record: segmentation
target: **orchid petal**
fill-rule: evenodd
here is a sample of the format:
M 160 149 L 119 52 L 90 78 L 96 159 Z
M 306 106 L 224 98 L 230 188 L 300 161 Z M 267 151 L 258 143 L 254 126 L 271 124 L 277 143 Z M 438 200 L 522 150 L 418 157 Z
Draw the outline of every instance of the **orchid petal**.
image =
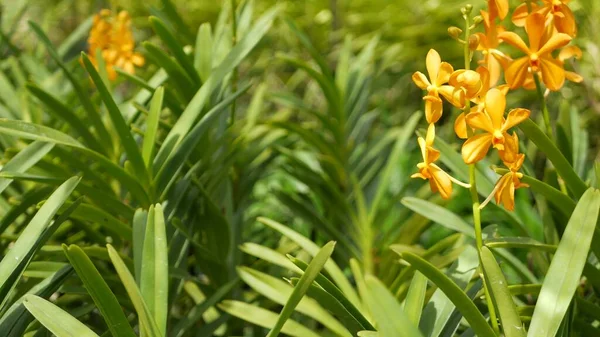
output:
M 569 35 L 562 33 L 557 33 L 552 35 L 548 41 L 544 44 L 538 52 L 538 56 L 542 57 L 543 56 L 551 52 L 568 44 L 572 39 Z
M 484 134 L 476 135 L 467 140 L 463 145 L 461 151 L 462 157 L 464 162 L 468 164 L 472 164 L 479 161 L 484 158 L 488 151 L 492 143 L 492 135 L 488 133 Z
M 506 109 L 506 98 L 504 94 L 499 90 L 495 88 L 491 88 L 487 93 L 485 97 L 485 109 L 491 120 L 494 130 L 499 130 L 503 122 L 505 109 Z
M 423 90 L 427 90 L 427 89 L 431 84 L 424 74 L 420 72 L 416 71 L 412 76 L 412 79 L 415 84 L 420 88 Z
M 524 53 L 529 54 L 529 48 L 521 38 L 520 36 L 513 32 L 506 31 L 499 34 L 498 37 L 505 42 L 510 44 L 524 52 Z
M 558 91 L 563 86 L 565 79 L 565 72 L 562 65 L 559 61 L 549 57 L 547 58 L 540 58 L 540 65 L 542 76 L 543 81 L 549 90 L 554 91 Z
M 513 90 L 522 86 L 529 72 L 528 70 L 529 62 L 529 57 L 522 57 L 512 62 L 505 72 L 505 77 L 506 81 L 510 86 Z
M 429 78 L 432 82 L 436 80 L 438 77 L 439 70 L 441 65 L 441 58 L 439 54 L 436 50 L 432 49 L 430 49 L 426 57 L 426 67 L 428 72 Z
M 501 131 L 504 132 L 528 119 L 530 115 L 530 110 L 522 108 L 517 108 L 510 111 L 507 116 Z
M 483 112 L 477 111 L 475 112 L 471 112 L 465 116 L 466 122 L 469 126 L 475 129 L 483 130 L 492 135 L 496 129 L 493 124 L 493 123 L 488 114 Z
M 438 89 L 440 94 L 450 103 L 455 106 L 460 108 L 464 107 L 465 103 L 465 91 L 459 88 L 447 85 L 443 85 Z

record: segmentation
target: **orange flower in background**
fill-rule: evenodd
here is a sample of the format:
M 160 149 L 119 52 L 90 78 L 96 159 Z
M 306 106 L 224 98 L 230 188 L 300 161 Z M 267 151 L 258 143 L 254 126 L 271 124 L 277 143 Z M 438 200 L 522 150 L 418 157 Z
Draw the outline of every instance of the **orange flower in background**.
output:
M 493 86 L 497 83 L 501 76 L 502 69 L 506 68 L 511 60 L 511 59 L 498 49 L 501 41 L 498 38 L 498 34 L 504 31 L 503 26 L 497 26 L 494 20 L 490 20 L 490 16 L 486 11 L 481 11 L 481 15 L 483 19 L 485 34 L 481 33 L 477 33 L 480 42 L 477 48 L 477 50 L 482 52 L 484 58 L 478 62 L 485 66 L 489 71 L 491 76 L 490 81 L 491 86 Z
M 507 131 L 528 118 L 530 114 L 529 110 L 520 108 L 514 109 L 509 112 L 506 118 L 504 118 L 504 113 L 506 106 L 506 99 L 504 94 L 498 89 L 489 89 L 485 97 L 485 112 L 478 111 L 469 113 L 465 118 L 467 123 L 471 128 L 484 131 L 484 133 L 472 136 L 464 143 L 461 151 L 464 162 L 468 164 L 474 163 L 484 158 L 491 146 L 501 151 L 505 150 L 505 142 L 508 135 Z
M 498 180 L 491 195 L 481 204 L 480 208 L 483 208 L 493 196 L 497 204 L 503 204 L 506 209 L 512 211 L 515 203 L 514 198 L 515 190 L 519 188 L 529 187 L 527 184 L 521 183 L 520 179 L 524 176 L 519 171 L 525 159 L 525 155 L 519 152 L 519 141 L 516 133 L 513 133 L 513 135 L 506 138 L 505 149 L 504 151 L 499 151 L 502 161 L 509 171 Z
M 458 107 L 464 106 L 465 102 L 464 92 L 449 85 L 445 85 L 453 72 L 453 68 L 448 62 L 442 62 L 439 53 L 432 48 L 428 53 L 426 59 L 426 66 L 429 77 L 429 79 L 422 73 L 417 71 L 413 74 L 412 78 L 415 84 L 420 88 L 427 91 L 427 95 L 422 98 L 425 100 L 425 110 L 426 118 L 428 123 L 434 123 L 438 121 L 442 114 L 443 110 L 443 106 L 440 94 L 452 104 Z
M 116 17 L 112 15 L 110 10 L 105 9 L 95 16 L 88 40 L 89 48 L 88 54 L 92 63 L 98 68 L 97 51 L 99 50 L 105 63 L 106 69 L 108 76 L 111 81 L 116 79 L 117 75 L 115 67 L 120 68 L 129 73 L 133 74 L 136 66 L 143 66 L 145 60 L 141 54 L 134 52 L 135 43 L 131 29 L 131 19 L 129 15 L 126 11 L 120 11 Z
M 577 27 L 574 15 L 570 8 L 567 5 L 571 0 L 542 0 L 543 4 L 539 6 L 534 3 L 531 3 L 531 9 L 532 13 L 538 13 L 544 16 L 546 19 L 558 32 L 567 34 L 573 37 L 575 37 L 577 33 Z M 525 3 L 517 7 L 513 13 L 512 21 L 517 26 L 522 27 L 526 25 L 526 18 L 529 16 L 527 4 Z
M 503 32 L 499 34 L 500 38 L 524 52 L 527 56 L 522 57 L 513 61 L 505 71 L 505 78 L 511 89 L 515 89 L 521 87 L 530 73 L 540 73 L 543 81 L 549 90 L 556 91 L 562 87 L 565 79 L 565 72 L 561 62 L 553 57 L 551 52 L 568 44 L 572 39 L 568 34 L 550 32 L 546 29 L 544 16 L 538 13 L 533 13 L 526 19 L 526 29 L 529 39 L 529 48 L 525 43 L 516 33 L 510 32 Z
M 491 20 L 495 20 L 496 17 L 500 18 L 500 21 L 504 19 L 508 13 L 509 9 L 509 5 L 508 0 L 488 0 L 488 7 L 490 15 Z
M 411 175 L 411 178 L 419 178 L 429 180 L 430 185 L 432 192 L 439 192 L 443 199 L 448 199 L 452 192 L 452 179 L 449 174 L 444 171 L 435 164 L 433 163 L 440 157 L 440 152 L 432 147 L 433 145 L 435 137 L 435 127 L 433 123 L 429 125 L 425 139 L 419 136 L 418 141 L 423 157 L 423 162 L 416 164 L 420 172 Z
M 93 18 L 93 24 L 88 38 L 89 50 L 90 58 L 94 58 L 96 49 L 104 50 L 109 48 L 111 44 L 112 34 L 112 25 L 108 21 L 111 14 L 110 10 L 103 9 L 97 14 Z

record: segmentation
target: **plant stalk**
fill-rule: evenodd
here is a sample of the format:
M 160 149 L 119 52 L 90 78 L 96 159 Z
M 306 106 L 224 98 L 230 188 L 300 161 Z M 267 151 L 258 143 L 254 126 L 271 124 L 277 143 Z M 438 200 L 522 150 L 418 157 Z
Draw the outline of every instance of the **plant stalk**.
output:
M 547 134 L 550 139 L 554 141 L 553 131 L 552 128 L 549 113 L 544 95 L 542 88 L 541 83 L 537 74 L 533 74 L 537 94 L 540 101 L 543 118 Z
M 475 164 L 469 164 L 469 179 L 470 187 L 469 189 L 472 201 L 472 207 L 476 246 L 480 263 L 480 276 L 484 282 L 483 283 L 486 300 L 492 326 L 495 332 L 499 334 L 499 330 L 494 305 L 492 302 L 489 289 L 482 270 L 481 253 L 483 244 L 482 237 L 482 233 L 480 204 L 476 178 L 476 168 Z M 465 25 L 464 61 L 465 65 L 465 70 L 470 70 L 471 58 L 471 53 L 469 47 L 469 40 L 471 24 L 470 23 L 470 13 L 464 13 Z M 466 99 L 464 111 L 465 117 L 470 111 L 471 105 L 469 100 Z M 473 130 L 466 124 L 467 133 L 468 137 L 473 136 Z

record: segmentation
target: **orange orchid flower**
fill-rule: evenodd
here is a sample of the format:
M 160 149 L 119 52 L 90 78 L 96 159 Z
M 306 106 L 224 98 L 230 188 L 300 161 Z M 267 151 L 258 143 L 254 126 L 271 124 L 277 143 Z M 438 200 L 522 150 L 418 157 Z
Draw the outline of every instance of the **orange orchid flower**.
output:
M 488 0 L 488 7 L 490 15 L 490 17 L 493 21 L 497 17 L 499 17 L 501 21 L 505 18 L 508 13 L 509 9 L 509 5 L 508 0 Z
M 582 55 L 582 51 L 576 46 L 567 46 L 561 50 L 558 56 L 558 60 L 563 67 L 566 60 L 572 58 L 579 59 Z M 574 83 L 579 83 L 583 82 L 583 77 L 580 75 L 572 71 L 565 71 L 565 79 Z M 532 74 L 530 73 L 523 84 L 523 88 L 530 90 L 535 90 L 535 82 Z
M 480 74 L 478 72 L 471 70 L 460 69 L 453 72 L 451 75 L 448 83 L 453 87 L 459 89 L 463 90 L 466 99 L 471 100 L 477 97 L 482 88 L 482 82 Z
M 534 3 L 531 3 L 531 9 L 532 13 L 538 13 L 543 15 L 546 19 L 558 32 L 567 34 L 573 37 L 577 36 L 577 27 L 575 18 L 573 13 L 568 6 L 569 0 L 542 0 L 543 4 L 539 6 Z M 527 18 L 529 14 L 527 4 L 525 3 L 518 6 L 513 13 L 512 20 L 515 25 L 521 27 L 525 26 Z
M 505 71 L 505 77 L 512 90 L 522 86 L 526 79 L 529 73 L 541 73 L 542 79 L 549 90 L 556 91 L 562 87 L 565 79 L 565 72 L 560 61 L 559 61 L 552 56 L 551 52 L 568 44 L 572 39 L 568 34 L 550 32 L 546 29 L 544 15 L 537 13 L 533 13 L 526 19 L 526 29 L 529 39 L 530 46 L 528 47 L 522 39 L 515 32 L 503 32 L 499 34 L 499 38 L 514 46 L 528 55 L 513 61 Z
M 481 81 L 481 87 L 477 95 L 471 99 L 474 104 L 470 111 L 471 112 L 480 111 L 484 111 L 485 105 L 485 97 L 490 88 L 491 84 L 491 77 L 490 73 L 487 68 L 483 66 L 479 66 L 476 71 Z M 454 128 L 455 132 L 459 138 L 463 139 L 467 139 L 467 128 L 465 118 L 465 113 L 463 112 L 456 117 L 454 124 Z M 509 87 L 506 85 L 502 85 L 497 87 L 505 96 L 508 92 Z M 452 75 L 449 83 L 454 86 Z
M 118 67 L 129 73 L 133 74 L 136 66 L 142 66 L 145 62 L 144 58 L 141 54 L 134 52 L 134 40 L 131 28 L 131 19 L 129 15 L 126 11 L 119 12 L 115 17 L 110 10 L 104 9 L 94 16 L 93 23 L 88 40 L 89 46 L 88 54 L 92 63 L 97 67 L 98 60 L 95 58 L 99 50 L 105 62 L 106 69 L 108 76 L 111 81 L 116 79 L 117 75 L 115 67 Z
M 440 152 L 432 147 L 435 139 L 435 127 L 433 123 L 431 123 L 428 128 L 426 138 L 420 137 L 417 139 L 423 156 L 423 162 L 416 164 L 420 172 L 411 175 L 411 178 L 419 178 L 429 180 L 431 190 L 434 192 L 439 192 L 443 199 L 449 199 L 452 192 L 452 181 L 464 187 L 469 187 L 469 185 L 456 180 L 434 163 L 440 157 Z
M 493 88 L 488 91 L 485 97 L 485 111 L 481 111 L 471 112 L 465 117 L 467 125 L 474 129 L 483 130 L 485 133 L 472 136 L 463 144 L 462 151 L 462 157 L 465 163 L 471 164 L 483 159 L 491 146 L 499 150 L 504 150 L 505 141 L 508 136 L 507 131 L 528 118 L 530 114 L 529 110 L 521 108 L 511 110 L 505 119 L 504 114 L 506 106 L 506 100 L 505 96 L 499 89 Z
M 448 62 L 442 62 L 439 53 L 432 48 L 428 53 L 426 59 L 426 66 L 429 77 L 429 79 L 422 73 L 417 71 L 413 74 L 412 78 L 415 84 L 420 88 L 427 91 L 427 95 L 423 98 L 425 101 L 425 110 L 426 118 L 428 123 L 434 123 L 438 121 L 442 114 L 443 106 L 440 94 L 449 102 L 455 106 L 460 107 L 464 106 L 465 102 L 464 92 L 449 85 L 445 85 L 448 81 L 453 71 L 453 67 Z
M 520 179 L 524 176 L 519 171 L 525 159 L 525 155 L 519 152 L 519 142 L 516 132 L 511 136 L 507 137 L 506 142 L 505 150 L 499 152 L 504 165 L 510 170 L 498 180 L 490 196 L 481 204 L 480 208 L 484 208 L 493 196 L 497 204 L 503 204 L 506 209 L 510 211 L 514 210 L 514 198 L 515 190 L 519 188 L 529 187 L 527 184 L 521 183 Z
M 481 15 L 483 19 L 485 34 L 481 33 L 477 33 L 480 42 L 477 48 L 477 50 L 482 52 L 484 58 L 478 62 L 485 66 L 489 71 L 491 76 L 490 81 L 491 86 L 494 86 L 500 78 L 502 70 L 506 68 L 511 60 L 510 58 L 498 49 L 501 41 L 498 38 L 498 34 L 504 31 L 503 27 L 496 24 L 494 20 L 490 20 L 490 14 L 484 11 L 480 11 Z

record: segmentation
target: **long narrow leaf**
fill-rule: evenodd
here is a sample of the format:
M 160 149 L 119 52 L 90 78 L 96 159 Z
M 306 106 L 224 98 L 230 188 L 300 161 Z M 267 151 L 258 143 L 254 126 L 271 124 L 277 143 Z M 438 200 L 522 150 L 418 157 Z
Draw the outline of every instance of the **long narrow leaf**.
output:
M 600 210 L 600 191 L 590 187 L 583 195 L 577 205 L 566 227 L 543 283 L 533 315 L 527 337 L 554 337 L 572 300 L 575 291 L 579 284 L 580 279 L 589 251 Z
M 40 297 L 33 295 L 25 295 L 23 303 L 26 307 L 36 319 L 55 335 L 58 337 L 99 337 L 93 331 L 66 312 L 50 302 L 47 301 Z
M 334 250 L 335 242 L 332 241 L 323 246 L 315 256 L 300 279 L 283 308 L 276 323 L 266 337 L 275 337 L 279 335 L 285 323 L 289 318 L 300 301 L 305 294 L 312 283 L 323 268 Z

